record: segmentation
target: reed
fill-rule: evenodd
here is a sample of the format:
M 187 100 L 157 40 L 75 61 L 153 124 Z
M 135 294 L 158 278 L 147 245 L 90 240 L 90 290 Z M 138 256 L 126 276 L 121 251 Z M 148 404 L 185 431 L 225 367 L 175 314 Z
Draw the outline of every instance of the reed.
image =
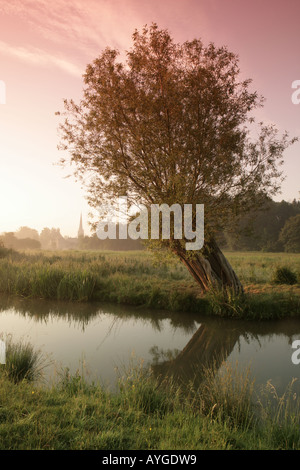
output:
M 15 383 L 25 380 L 31 382 L 38 380 L 41 377 L 42 371 L 46 364 L 45 365 L 43 357 L 39 351 L 36 351 L 30 343 L 21 341 L 15 342 L 12 341 L 11 337 L 6 338 L 6 339 L 6 361 L 3 369 L 8 378 Z
M 102 450 L 192 450 L 273 449 L 300 449 L 299 426 L 299 398 L 291 389 L 282 397 L 278 397 L 274 388 L 267 384 L 263 392 L 269 400 L 264 400 L 253 391 L 253 380 L 249 371 L 242 371 L 225 363 L 220 371 L 206 369 L 204 383 L 195 389 L 191 382 L 180 386 L 171 380 L 160 382 L 142 362 L 133 365 L 118 376 L 118 391 L 114 393 L 96 383 L 87 383 L 83 375 L 78 373 L 72 376 L 67 369 L 58 383 L 45 387 L 29 380 L 16 381 L 0 369 L 0 450 L 38 449 L 73 450 L 93 449 Z
M 149 252 L 33 252 L 31 253 L 12 253 L 0 259 L 0 292 L 28 298 L 37 298 L 80 302 L 101 301 L 140 306 L 148 308 L 182 312 L 189 312 L 229 317 L 259 319 L 277 318 L 300 314 L 300 287 L 296 274 L 300 272 L 300 256 L 286 254 L 228 253 L 227 256 L 245 286 L 245 295 L 235 295 L 229 291 L 223 292 L 212 291 L 206 295 L 202 295 L 197 285 L 188 272 L 175 258 L 160 262 Z M 274 272 L 282 271 L 282 266 L 294 274 L 294 284 L 273 284 Z

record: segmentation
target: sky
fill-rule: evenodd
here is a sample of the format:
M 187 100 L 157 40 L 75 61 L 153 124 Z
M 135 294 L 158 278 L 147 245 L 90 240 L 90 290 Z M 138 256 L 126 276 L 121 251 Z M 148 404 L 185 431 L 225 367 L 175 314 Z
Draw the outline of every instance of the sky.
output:
M 76 236 L 81 212 L 86 233 L 89 233 L 88 220 L 89 208 L 85 198 L 86 192 L 73 177 L 66 177 L 72 173 L 69 168 L 62 169 L 57 163 L 62 156 L 57 147 L 59 143 L 58 127 L 60 119 L 55 113 L 63 110 L 63 100 L 71 98 L 78 102 L 82 96 L 83 84 L 82 76 L 86 68 L 107 46 L 116 48 L 123 54 L 131 47 L 133 31 L 155 22 L 163 29 L 167 28 L 176 42 L 201 38 L 205 44 L 212 41 L 218 46 L 226 45 L 231 51 L 239 55 L 242 77 L 253 79 L 252 87 L 265 98 L 264 108 L 259 110 L 258 117 L 268 123 L 274 123 L 281 132 L 287 130 L 291 136 L 300 136 L 300 104 L 292 103 L 292 82 L 300 80 L 299 35 L 300 0 L 166 0 L 51 0 L 0 0 L 0 232 L 15 231 L 22 226 L 29 226 L 40 231 L 45 227 L 59 227 L 63 236 Z M 275 200 L 300 198 L 300 141 L 285 151 L 284 173 L 286 178 L 282 186 L 282 191 Z

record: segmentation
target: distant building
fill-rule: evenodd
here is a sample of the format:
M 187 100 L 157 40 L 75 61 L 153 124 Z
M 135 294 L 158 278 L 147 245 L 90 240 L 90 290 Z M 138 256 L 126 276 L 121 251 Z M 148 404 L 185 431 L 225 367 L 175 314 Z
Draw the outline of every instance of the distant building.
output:
M 82 213 L 80 217 L 80 222 L 78 232 L 78 239 L 83 238 L 84 238 L 84 233 L 82 221 Z

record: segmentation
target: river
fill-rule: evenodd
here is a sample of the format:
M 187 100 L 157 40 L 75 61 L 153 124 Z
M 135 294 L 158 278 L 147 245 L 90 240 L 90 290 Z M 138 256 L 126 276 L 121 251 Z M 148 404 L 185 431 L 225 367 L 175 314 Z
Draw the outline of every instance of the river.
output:
M 64 368 L 68 367 L 72 373 L 79 371 L 89 380 L 95 380 L 106 386 L 114 388 L 118 375 L 123 374 L 129 366 L 138 364 L 142 361 L 145 367 L 151 366 L 157 375 L 171 374 L 185 380 L 194 377 L 202 365 L 214 363 L 221 368 L 223 359 L 243 370 L 249 367 L 258 387 L 270 380 L 280 394 L 294 378 L 300 379 L 300 365 L 292 363 L 292 344 L 294 340 L 300 340 L 300 319 L 288 319 L 258 322 L 203 317 L 199 315 L 182 312 L 172 313 L 118 305 L 91 303 L 68 303 L 40 300 L 29 300 L 0 296 L 0 334 L 4 337 L 11 334 L 14 341 L 22 340 L 31 343 L 42 352 L 50 364 L 45 370 L 45 380 L 50 381 L 59 377 Z

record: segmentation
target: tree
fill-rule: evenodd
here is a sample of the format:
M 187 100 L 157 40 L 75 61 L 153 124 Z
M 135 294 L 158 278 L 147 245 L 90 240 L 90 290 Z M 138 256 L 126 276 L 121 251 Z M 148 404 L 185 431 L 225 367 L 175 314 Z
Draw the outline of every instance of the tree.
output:
M 26 238 L 17 238 L 14 232 L 7 232 L 2 235 L 1 240 L 2 244 L 7 248 L 18 250 L 33 249 L 40 249 L 41 247 L 41 243 L 37 240 L 28 237 Z
M 30 238 L 19 238 L 21 239 L 17 239 L 16 249 L 17 248 L 21 250 L 28 249 L 32 249 L 32 250 L 41 248 L 41 244 L 39 240 L 34 239 Z
M 280 233 L 280 240 L 283 244 L 286 252 L 300 252 L 300 214 L 295 216 L 288 219 L 285 224 Z
M 251 80 L 241 80 L 237 56 L 223 47 L 217 47 L 211 42 L 207 47 L 198 39 L 176 44 L 167 30 L 159 30 L 156 24 L 133 33 L 133 45 L 124 62 L 117 62 L 118 51 L 108 48 L 85 69 L 83 99 L 77 104 L 72 100 L 65 100 L 65 118 L 60 127 L 62 135 L 60 148 L 69 152 L 69 156 L 61 159 L 62 164 L 75 163 L 75 176 L 87 181 L 89 203 L 94 207 L 125 195 L 134 204 L 148 207 L 152 204 L 193 204 L 205 204 L 205 243 L 201 250 L 192 252 L 185 249 L 186 236 L 181 240 L 175 239 L 173 230 L 169 241 L 160 239 L 160 243 L 177 255 L 186 266 L 205 292 L 214 286 L 226 290 L 228 286 L 238 293 L 243 290 L 238 278 L 216 243 L 215 236 L 220 229 L 232 225 L 239 215 L 259 206 L 266 197 L 276 193 L 280 186 L 282 153 L 291 142 L 286 132 L 280 139 L 275 127 L 255 122 L 251 113 L 263 103 L 257 92 L 250 91 Z M 251 137 L 251 126 L 258 135 L 256 139 Z
M 14 232 L 6 232 L 2 234 L 1 240 L 3 244 L 6 248 L 16 248 L 17 242 L 17 240 Z
M 15 236 L 19 239 L 23 239 L 28 238 L 38 241 L 39 241 L 39 234 L 37 230 L 26 226 L 23 226 L 19 228 L 17 232 L 15 232 Z
M 291 203 L 285 201 L 277 202 L 267 199 L 265 204 L 259 211 L 254 210 L 246 214 L 239 222 L 237 231 L 228 232 L 224 233 L 224 237 L 221 241 L 222 245 L 232 250 L 273 251 L 283 251 L 283 245 L 279 238 L 280 232 L 288 219 L 300 213 L 300 206 L 295 200 Z
M 45 227 L 41 232 L 40 237 L 40 241 L 43 249 L 57 249 L 59 248 L 59 244 L 63 241 L 63 238 L 60 232 L 60 228 L 51 228 Z

